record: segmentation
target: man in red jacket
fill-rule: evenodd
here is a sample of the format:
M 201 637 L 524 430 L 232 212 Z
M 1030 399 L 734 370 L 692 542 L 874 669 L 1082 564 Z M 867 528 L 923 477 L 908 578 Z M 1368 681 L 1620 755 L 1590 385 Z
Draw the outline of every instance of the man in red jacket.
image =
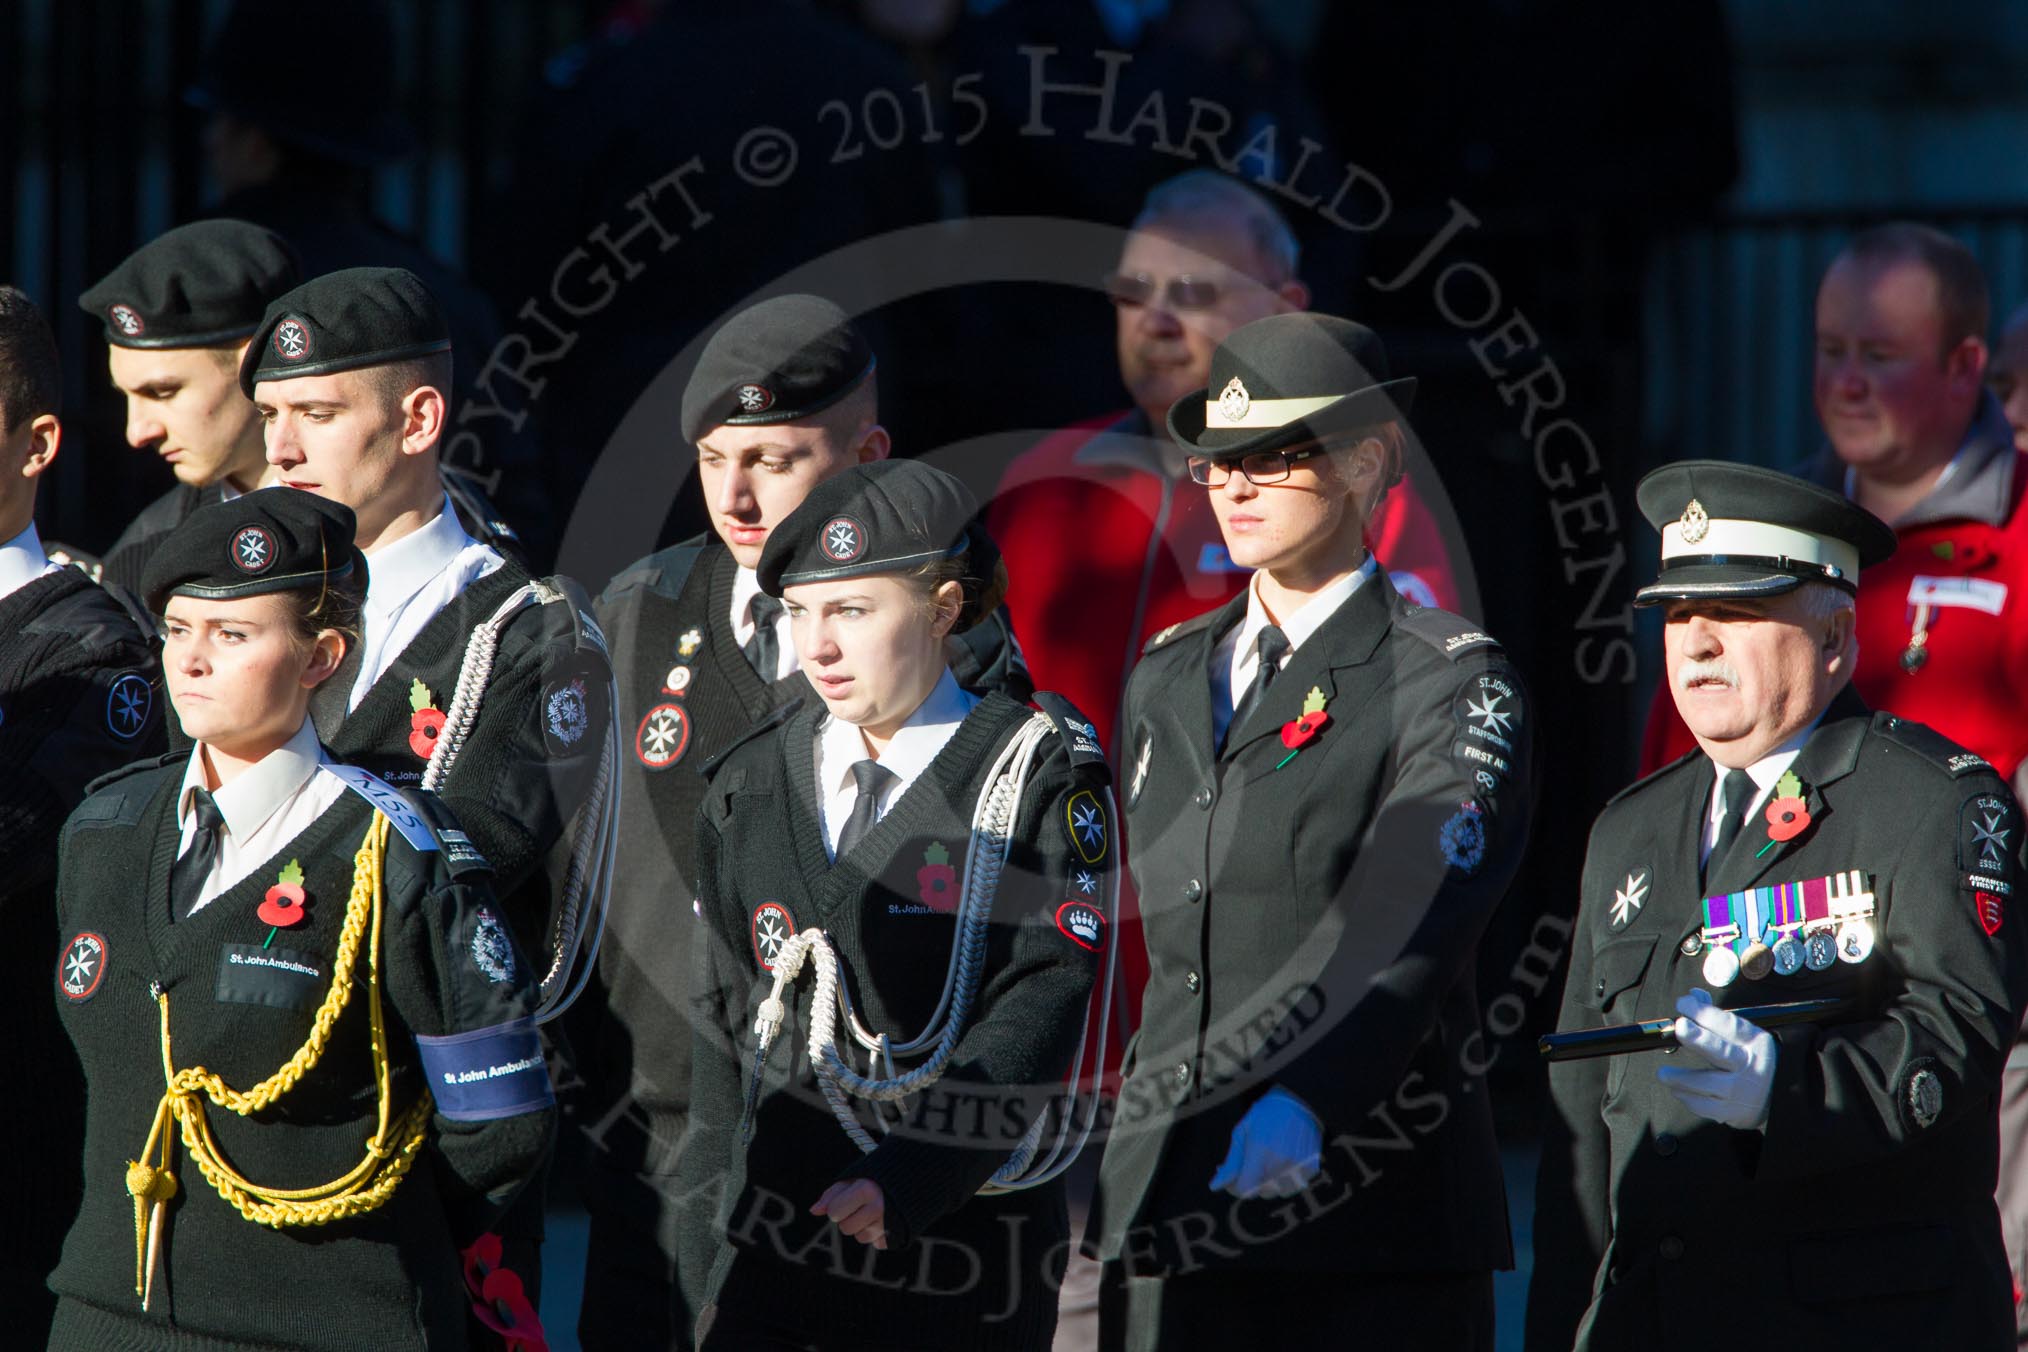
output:
M 1307 308 L 1311 296 L 1297 275 L 1298 247 L 1288 224 L 1266 199 L 1234 178 L 1198 169 L 1158 185 L 1147 198 L 1108 285 L 1116 308 L 1119 365 L 1134 408 L 1064 429 L 1017 458 L 1003 477 L 988 513 L 988 528 L 1000 544 L 1013 582 L 1006 603 L 1037 686 L 1061 692 L 1097 724 L 1102 743 L 1118 762 L 1113 731 L 1127 673 L 1151 634 L 1227 601 L 1244 587 L 1250 572 L 1230 562 L 1204 491 L 1187 481 L 1182 454 L 1161 430 L 1171 403 L 1206 383 L 1213 349 L 1234 329 L 1268 315 Z M 1435 514 L 1406 478 L 1382 501 L 1369 525 L 1368 543 L 1404 596 L 1426 605 L 1458 609 L 1460 597 L 1450 550 Z
M 1925 724 L 1983 757 L 2021 794 L 2028 786 L 2028 624 L 2020 618 L 2028 600 L 2028 464 L 1998 397 L 1986 389 L 1989 304 L 1984 273 L 1963 244 L 1925 225 L 1889 224 L 1858 234 L 1827 270 L 1818 291 L 1813 396 L 1828 442 L 1798 473 L 1846 495 L 1893 526 L 1899 541 L 1895 555 L 1862 576 L 1857 599 L 1858 656 L 1853 686 L 1868 705 Z M 2003 1082 L 2001 1208 L 2026 1347 L 2028 1308 L 2020 1300 L 2028 1258 L 2028 1043 L 2018 1043 Z M 1695 747 L 1664 686 L 1650 712 L 1641 767 L 1650 771 Z

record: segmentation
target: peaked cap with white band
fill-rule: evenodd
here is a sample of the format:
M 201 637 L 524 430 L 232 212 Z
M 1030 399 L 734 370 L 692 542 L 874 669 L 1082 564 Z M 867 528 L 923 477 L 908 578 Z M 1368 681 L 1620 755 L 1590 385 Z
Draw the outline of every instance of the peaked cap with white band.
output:
M 1167 421 L 1171 436 L 1189 452 L 1222 460 L 1303 444 L 1329 434 L 1404 419 L 1411 408 L 1417 381 L 1412 377 L 1392 378 L 1387 353 L 1378 335 L 1361 324 L 1327 315 L 1300 312 L 1268 316 L 1235 330 L 1213 351 L 1208 388 L 1184 397 L 1169 410 Z
M 1721 461 L 1697 460 L 1669 464 L 1646 475 L 1635 489 L 1639 508 L 1661 535 L 1661 570 L 1655 583 L 1638 591 L 1634 603 L 1644 606 L 1680 599 L 1773 596 L 1789 592 L 1808 581 L 1823 581 L 1856 594 L 1860 570 L 1891 557 L 1898 544 L 1892 528 L 1839 494 L 1776 470 Z

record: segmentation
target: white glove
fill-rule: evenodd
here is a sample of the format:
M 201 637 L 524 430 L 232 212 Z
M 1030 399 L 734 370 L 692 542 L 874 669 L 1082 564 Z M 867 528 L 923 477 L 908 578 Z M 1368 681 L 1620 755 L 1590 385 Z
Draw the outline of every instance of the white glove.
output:
M 1280 1197 L 1297 1195 L 1320 1173 L 1322 1129 L 1319 1119 L 1297 1096 L 1277 1086 L 1256 1101 L 1235 1127 L 1229 1152 L 1208 1186 L 1242 1198 Z
M 1679 1044 L 1713 1069 L 1663 1065 L 1657 1069 L 1657 1078 L 1692 1112 L 1706 1119 L 1748 1131 L 1766 1127 L 1779 1043 L 1769 1032 L 1712 1003 L 1708 992 L 1695 988 L 1676 1004 L 1679 1012 L 1674 1031 Z

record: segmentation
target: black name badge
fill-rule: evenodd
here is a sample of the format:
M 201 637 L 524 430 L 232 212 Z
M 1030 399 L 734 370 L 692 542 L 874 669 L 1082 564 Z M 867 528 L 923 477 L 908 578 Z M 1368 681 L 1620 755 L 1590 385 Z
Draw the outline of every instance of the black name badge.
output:
M 323 955 L 278 947 L 265 948 L 252 944 L 228 944 L 221 952 L 215 997 L 218 1002 L 250 1004 L 290 1010 L 313 1011 L 327 993 L 329 982 L 328 960 Z

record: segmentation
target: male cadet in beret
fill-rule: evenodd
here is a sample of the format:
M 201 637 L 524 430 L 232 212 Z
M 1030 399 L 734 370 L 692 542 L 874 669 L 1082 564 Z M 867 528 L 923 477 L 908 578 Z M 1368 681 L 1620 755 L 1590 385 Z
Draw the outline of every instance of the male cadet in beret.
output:
M 1398 449 L 1416 380 L 1392 377 L 1382 341 L 1365 326 L 1318 314 L 1283 314 L 1239 327 L 1213 353 L 1209 386 L 1174 404 L 1166 419 L 1194 481 L 1207 488 L 1232 560 L 1255 571 L 1245 590 L 1223 607 L 1156 633 L 1129 679 L 1121 728 L 1129 861 L 1144 917 L 1151 969 L 1086 1236 L 1104 1263 L 1101 1346 L 1118 1349 L 1269 1347 L 1489 1348 L 1493 1337 L 1492 1271 L 1511 1265 L 1503 1183 L 1477 1048 L 1476 944 L 1523 854 L 1531 808 L 1530 714 L 1522 681 L 1493 639 L 1463 618 L 1404 600 L 1364 543 L 1367 520 L 1401 473 Z
M 598 616 L 614 646 L 624 764 L 618 876 L 595 990 L 586 999 L 571 1033 L 590 1096 L 584 1115 L 592 1141 L 583 1188 L 592 1224 L 580 1334 L 587 1348 L 685 1346 L 697 1311 L 676 1303 L 682 1221 L 708 1215 L 716 1198 L 681 1201 L 673 1195 L 673 1171 L 685 1137 L 690 1085 L 695 818 L 707 784 L 697 770 L 775 708 L 812 692 L 800 671 L 781 602 L 762 593 L 755 570 L 770 532 L 821 482 L 855 465 L 887 457 L 890 437 L 879 422 L 875 355 L 840 308 L 815 296 L 791 294 L 764 301 L 734 316 L 708 341 L 684 394 L 682 434 L 697 450 L 700 482 L 713 530 L 649 556 L 616 576 L 598 602 Z M 951 666 L 959 685 L 982 693 L 997 688 L 1024 700 L 1032 690 L 1002 609 L 951 641 Z M 705 1278 L 713 1240 L 702 1224 L 694 1226 L 700 1270 L 680 1272 L 684 1286 Z
M 369 570 L 360 648 L 312 700 L 312 715 L 331 754 L 401 788 L 419 784 L 440 793 L 492 866 L 515 936 L 544 972 L 550 972 L 568 919 L 583 924 L 593 908 L 584 881 L 600 875 L 597 857 L 569 857 L 601 824 L 597 784 L 611 718 L 611 671 L 603 639 L 576 584 L 564 578 L 533 579 L 518 564 L 466 533 L 438 475 L 438 451 L 449 418 L 451 347 L 443 316 L 421 281 L 401 269 L 361 268 L 314 278 L 271 304 L 239 375 L 266 425 L 267 457 L 282 485 L 339 501 L 352 509 Z M 540 1239 L 539 1188 L 503 1231 L 513 1260 L 517 1242 Z
M 260 419 L 236 379 L 249 341 L 270 303 L 298 283 L 297 259 L 290 247 L 274 231 L 239 220 L 216 219 L 175 228 L 135 251 L 79 298 L 80 307 L 104 325 L 111 381 L 126 399 L 126 441 L 137 450 L 153 450 L 173 471 L 178 485 L 138 514 L 102 558 L 102 582 L 135 593 L 146 563 L 159 541 L 202 503 L 230 499 L 259 486 L 267 470 Z
M 14 1107 L 0 1117 L 0 1190 L 8 1222 L 0 1238 L 0 1308 L 9 1314 L 10 1337 L 39 1348 L 55 1301 L 43 1287 L 82 1190 L 75 1144 L 82 1131 L 83 1083 L 48 994 L 59 829 L 92 778 L 162 748 L 162 728 L 155 647 L 123 608 L 82 572 L 50 563 L 33 523 L 38 481 L 60 451 L 60 370 L 55 342 L 38 308 L 19 289 L 0 285 L 0 924 L 0 1016 L 15 1062 Z
M 1674 1018 L 1675 1049 L 1556 1063 L 1538 1186 L 1527 1346 L 1540 1352 L 1586 1349 L 2003 1349 L 2014 1345 L 2011 1287 L 1995 1201 L 1999 1081 L 2028 991 L 2028 935 L 2016 908 L 2024 830 L 2014 796 L 1988 764 L 1922 725 L 1866 709 L 1850 686 L 1856 653 L 1854 603 L 1860 570 L 1895 553 L 1894 532 L 1839 493 L 1770 470 L 1694 460 L 1655 470 L 1637 488 L 1640 510 L 1662 533 L 1662 571 L 1636 603 L 1664 606 L 1667 685 L 1699 746 L 1609 802 L 1592 831 L 1560 1027 L 1572 1029 Z M 1810 1021 L 1760 1027 L 1738 1009 L 1825 998 L 1841 1003 Z

